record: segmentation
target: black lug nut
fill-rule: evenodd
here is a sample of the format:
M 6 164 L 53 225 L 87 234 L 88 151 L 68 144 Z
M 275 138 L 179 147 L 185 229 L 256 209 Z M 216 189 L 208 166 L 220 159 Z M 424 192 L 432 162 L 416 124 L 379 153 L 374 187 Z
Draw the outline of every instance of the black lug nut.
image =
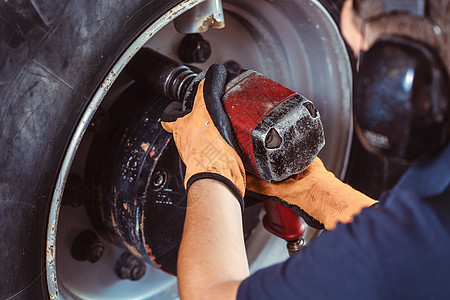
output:
M 113 124 L 111 119 L 107 111 L 100 107 L 94 116 L 92 121 L 90 125 L 96 134 L 104 134 L 106 133 L 112 128 Z
M 144 262 L 128 252 L 124 252 L 117 261 L 115 265 L 115 272 L 118 277 L 122 279 L 128 279 L 134 281 L 141 279 L 145 274 L 146 270 L 146 266 Z
M 85 230 L 78 235 L 75 239 L 72 244 L 71 253 L 73 258 L 79 261 L 88 261 L 94 263 L 98 261 L 102 256 L 104 252 L 104 246 L 97 236 L 93 231 L 89 230 Z
M 240 64 L 233 60 L 229 60 L 223 64 L 227 71 L 232 74 L 237 75 L 240 73 L 242 68 L 241 68 Z
M 288 241 L 287 246 L 288 251 L 290 256 L 291 256 L 300 251 L 303 246 L 305 245 L 305 241 L 301 238 L 299 238 L 299 239 L 291 241 Z
M 78 207 L 85 204 L 87 201 L 89 196 L 89 192 L 88 188 L 81 177 L 73 173 L 68 174 L 67 182 L 64 191 L 62 205 L 70 205 L 74 207 Z
M 195 33 L 196 34 L 187 34 L 181 42 L 179 50 L 179 56 L 182 61 L 186 63 L 202 63 L 206 61 L 210 57 L 211 53 L 211 48 L 210 43 L 206 40 L 199 34 Z

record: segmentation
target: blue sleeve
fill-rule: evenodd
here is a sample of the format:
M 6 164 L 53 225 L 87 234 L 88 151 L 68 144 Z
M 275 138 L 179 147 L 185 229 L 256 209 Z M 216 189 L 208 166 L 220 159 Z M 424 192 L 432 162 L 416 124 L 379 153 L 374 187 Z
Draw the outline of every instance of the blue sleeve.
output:
M 394 195 L 387 196 L 385 201 L 378 206 L 365 209 L 357 216 L 351 224 L 339 224 L 334 231 L 324 232 L 300 252 L 284 262 L 259 271 L 243 281 L 238 292 L 238 299 L 380 299 L 384 298 L 397 299 L 450 299 L 450 232 L 450 219 L 436 212 L 434 208 L 416 197 L 414 193 L 398 189 Z
M 338 225 L 334 231 L 324 232 L 308 246 L 284 262 L 259 271 L 244 281 L 239 288 L 238 299 L 323 299 L 380 299 L 377 280 L 373 273 L 377 273 L 377 270 L 367 270 L 364 266 L 372 264 L 375 259 L 370 250 L 366 248 L 366 242 L 364 236 L 370 225 L 364 220 L 358 219 L 350 226 Z M 364 291 L 377 291 L 366 296 L 365 298 Z M 358 282 L 357 287 L 354 282 Z

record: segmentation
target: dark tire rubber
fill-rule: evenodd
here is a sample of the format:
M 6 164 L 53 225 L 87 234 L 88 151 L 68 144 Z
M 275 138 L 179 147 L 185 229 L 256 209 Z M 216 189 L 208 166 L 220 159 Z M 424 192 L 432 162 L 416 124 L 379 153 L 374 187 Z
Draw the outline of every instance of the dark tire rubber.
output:
M 150 0 L 111 1 L 107 0 L 95 1 L 42 0 L 32 1 L 17 1 L 0 2 L 0 149 L 0 264 L 2 269 L 0 273 L 0 299 L 47 299 L 45 248 L 49 209 L 57 174 L 67 146 L 79 119 L 97 88 L 115 61 L 138 35 L 158 17 L 169 10 L 180 1 Z

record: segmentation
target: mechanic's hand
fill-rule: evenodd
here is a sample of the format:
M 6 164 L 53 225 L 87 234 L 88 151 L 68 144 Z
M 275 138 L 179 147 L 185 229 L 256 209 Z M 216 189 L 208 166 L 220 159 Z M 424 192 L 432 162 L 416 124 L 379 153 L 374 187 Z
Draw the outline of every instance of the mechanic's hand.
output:
M 326 228 L 330 230 L 335 228 L 337 222 L 346 223 L 351 222 L 354 216 L 358 214 L 362 208 L 370 206 L 377 202 L 346 184 L 335 177 L 333 173 L 327 171 L 320 159 L 316 158 L 313 162 L 302 174 L 298 180 L 293 178 L 278 182 L 269 183 L 249 174 L 247 176 L 247 189 L 248 195 L 261 199 L 271 198 L 275 201 L 280 202 L 291 208 L 304 219 L 307 224 L 313 227 L 320 229 Z
M 227 72 L 223 65 L 215 64 L 210 67 L 206 73 L 205 77 L 194 85 L 194 90 L 191 94 L 195 96 L 192 110 L 182 112 L 180 103 L 176 102 L 171 103 L 164 111 L 161 124 L 166 131 L 173 133 L 175 143 L 181 158 L 186 166 L 185 185 L 187 190 L 197 180 L 204 178 L 210 178 L 218 180 L 226 184 L 239 200 L 243 209 L 243 198 L 245 190 L 245 171 L 243 163 L 234 146 L 234 133 L 227 115 L 222 105 L 221 100 L 226 82 Z

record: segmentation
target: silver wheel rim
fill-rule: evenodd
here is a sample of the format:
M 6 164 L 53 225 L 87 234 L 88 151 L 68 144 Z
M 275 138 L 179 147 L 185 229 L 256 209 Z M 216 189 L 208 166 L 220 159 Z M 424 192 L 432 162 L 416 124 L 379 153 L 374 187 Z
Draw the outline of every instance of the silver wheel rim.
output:
M 237 1 L 231 0 L 224 3 L 227 24 L 237 22 L 248 26 L 248 33 L 260 43 L 259 65 L 250 59 L 243 59 L 242 66 L 257 69 L 278 81 L 310 98 L 320 110 L 324 120 L 327 144 L 321 156 L 328 168 L 335 172 L 336 176 L 342 176 L 345 172 L 352 132 L 351 111 L 351 70 L 344 43 L 338 34 L 339 30 L 326 10 L 319 1 L 300 1 L 290 0 L 278 1 L 276 8 L 269 0 L 256 4 L 251 1 Z M 117 78 L 134 54 L 146 44 L 168 55 L 175 55 L 162 40 L 167 39 L 167 35 L 177 35 L 173 31 L 169 34 L 168 24 L 180 15 L 202 1 L 198 0 L 187 0 L 174 7 L 148 27 L 131 45 L 116 62 L 91 100 L 78 125 L 70 143 L 59 174 L 52 200 L 47 233 L 47 282 L 50 299 L 71 298 L 84 298 L 58 283 L 56 264 L 57 238 L 57 231 L 62 198 L 67 177 L 71 169 L 73 161 L 90 121 Z M 271 236 L 259 226 L 248 242 L 248 255 L 252 271 L 286 258 L 285 243 Z M 315 55 L 301 43 L 299 34 L 311 36 L 323 32 L 318 40 L 322 40 L 322 44 L 318 46 L 327 54 L 324 58 L 327 62 L 330 77 L 338 75 L 339 80 L 332 82 L 321 74 L 323 83 L 318 82 L 312 65 L 305 65 L 305 61 L 314 56 L 315 63 L 320 60 L 320 53 Z M 176 289 L 176 282 L 174 278 L 161 292 L 136 295 L 131 297 L 142 299 L 170 299 L 177 298 Z M 295 14 L 287 12 L 291 6 L 303 12 L 302 18 L 311 18 L 305 24 L 299 21 L 294 25 Z M 298 59 L 297 64 L 289 64 L 296 51 L 303 49 L 303 59 Z M 214 42 L 217 38 L 213 37 L 217 31 L 210 30 L 204 36 Z M 327 84 L 329 89 L 335 90 L 336 100 L 325 92 Z M 317 31 L 312 30 L 312 18 L 316 19 Z M 207 64 L 199 66 L 204 68 L 219 57 L 212 57 Z M 267 22 L 268 18 L 276 21 L 279 27 Z M 310 32 L 303 31 L 296 25 L 306 27 Z M 276 63 L 268 62 L 267 58 L 274 59 Z M 340 133 L 336 134 L 336 127 L 341 128 Z M 257 30 L 261 26 L 265 26 L 266 30 Z M 274 55 L 281 49 L 281 56 Z M 287 44 L 287 38 L 295 40 Z M 264 38 L 263 34 L 267 32 L 271 33 Z M 222 32 L 219 39 L 227 35 Z M 283 47 L 275 45 L 279 42 Z M 280 69 L 288 69 L 288 73 Z M 277 252 L 282 254 L 274 256 Z

